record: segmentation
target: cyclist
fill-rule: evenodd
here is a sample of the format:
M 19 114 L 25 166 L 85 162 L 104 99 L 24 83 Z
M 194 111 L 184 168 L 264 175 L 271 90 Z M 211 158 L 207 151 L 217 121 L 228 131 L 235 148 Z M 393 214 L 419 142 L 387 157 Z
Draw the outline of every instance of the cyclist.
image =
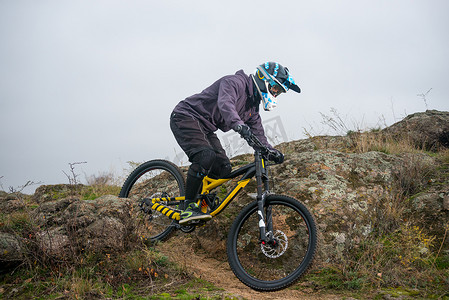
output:
M 263 109 L 269 111 L 277 106 L 277 96 L 290 90 L 300 93 L 300 89 L 291 76 L 287 68 L 275 62 L 268 62 L 257 67 L 255 73 L 247 76 L 242 69 L 233 74 L 222 77 L 200 93 L 189 97 L 179 102 L 172 112 L 170 119 L 170 127 L 176 140 L 188 157 L 191 164 L 188 170 L 186 182 L 186 200 L 179 224 L 186 225 L 195 220 L 211 220 L 211 215 L 202 212 L 196 202 L 196 198 L 203 179 L 206 175 L 212 178 L 222 178 L 231 172 L 231 164 L 215 132 L 219 129 L 226 132 L 232 129 L 240 134 L 243 138 L 247 138 L 252 134 L 256 135 L 262 143 L 273 150 L 270 159 L 279 163 L 284 160 L 283 154 L 271 146 L 266 138 L 259 113 L 259 106 L 262 101 Z

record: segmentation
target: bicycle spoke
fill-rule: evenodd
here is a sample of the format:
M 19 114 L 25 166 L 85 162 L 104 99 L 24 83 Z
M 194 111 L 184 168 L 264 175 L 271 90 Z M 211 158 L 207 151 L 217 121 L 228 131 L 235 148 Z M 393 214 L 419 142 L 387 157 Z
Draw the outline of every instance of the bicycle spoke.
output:
M 234 235 L 228 245 L 228 254 L 231 266 L 236 275 L 246 284 L 258 290 L 274 290 L 288 286 L 295 281 L 306 271 L 313 259 L 316 248 L 316 234 L 313 219 L 310 215 L 306 215 L 302 212 L 305 208 L 299 206 L 297 201 L 291 198 L 286 201 L 282 198 L 278 200 L 269 201 L 269 205 L 273 232 L 268 233 L 273 237 L 269 243 L 261 244 L 259 240 L 259 235 L 257 205 L 249 206 L 247 210 L 242 213 L 229 235 Z M 313 226 L 313 233 L 308 229 Z M 268 229 L 271 224 L 267 224 Z
M 157 160 L 148 162 L 143 164 L 131 174 L 125 183 L 121 193 L 121 197 L 127 197 L 135 201 L 137 209 L 139 213 L 139 218 L 138 234 L 152 240 L 159 240 L 167 237 L 174 227 L 174 221 L 160 212 L 156 210 L 151 209 L 152 205 L 151 199 L 157 198 L 174 197 L 183 195 L 184 191 L 184 179 L 181 173 L 177 167 L 166 161 L 161 161 Z M 168 206 L 166 201 L 160 201 L 159 203 L 175 210 L 175 206 Z

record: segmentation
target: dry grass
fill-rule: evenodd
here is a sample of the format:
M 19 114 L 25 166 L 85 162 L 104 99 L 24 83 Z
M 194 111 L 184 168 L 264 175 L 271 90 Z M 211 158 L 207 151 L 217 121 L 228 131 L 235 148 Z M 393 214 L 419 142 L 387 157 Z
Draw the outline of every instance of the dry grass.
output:
M 82 198 L 86 200 L 93 200 L 103 195 L 119 195 L 121 187 L 120 186 L 120 181 L 116 178 L 114 174 L 109 172 L 110 173 L 102 173 L 98 175 L 93 175 L 86 177 L 87 185 L 83 188 L 82 192 Z
M 359 153 L 363 153 L 373 151 L 377 151 L 389 154 L 398 154 L 414 152 L 420 151 L 422 149 L 416 149 L 409 137 L 405 136 L 400 139 L 395 139 L 388 134 L 386 134 L 380 131 L 373 131 L 371 132 L 353 132 L 349 134 L 354 152 Z

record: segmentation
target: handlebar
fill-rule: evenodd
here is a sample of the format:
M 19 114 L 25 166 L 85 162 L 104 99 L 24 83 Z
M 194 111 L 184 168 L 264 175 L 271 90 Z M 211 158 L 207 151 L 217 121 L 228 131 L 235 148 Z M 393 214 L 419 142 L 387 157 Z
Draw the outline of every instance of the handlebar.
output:
M 282 163 L 285 157 L 278 151 L 271 149 L 262 143 L 259 139 L 250 129 L 247 125 L 236 125 L 234 130 L 240 134 L 255 151 L 260 153 L 263 157 L 276 163 Z
M 256 151 L 260 151 L 262 155 L 266 158 L 268 158 L 269 154 L 275 153 L 276 152 L 272 150 L 266 146 L 261 142 L 257 136 L 252 133 L 251 134 L 251 135 L 245 139 L 250 146 Z
M 261 151 L 262 153 L 267 152 L 268 152 L 269 148 L 264 145 L 258 138 L 257 136 L 252 133 L 251 134 L 249 137 L 244 138 L 251 147 L 256 151 Z

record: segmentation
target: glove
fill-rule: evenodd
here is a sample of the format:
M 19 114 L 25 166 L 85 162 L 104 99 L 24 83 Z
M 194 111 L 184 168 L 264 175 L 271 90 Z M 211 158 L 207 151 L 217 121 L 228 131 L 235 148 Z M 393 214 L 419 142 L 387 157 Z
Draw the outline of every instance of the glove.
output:
M 240 134 L 242 138 L 247 139 L 251 137 L 252 133 L 249 126 L 245 125 L 246 124 L 240 125 L 241 124 L 234 126 L 234 131 L 235 131 Z
M 277 164 L 279 164 L 283 162 L 284 160 L 284 156 L 279 150 L 275 149 L 269 151 L 267 159 L 274 162 Z

